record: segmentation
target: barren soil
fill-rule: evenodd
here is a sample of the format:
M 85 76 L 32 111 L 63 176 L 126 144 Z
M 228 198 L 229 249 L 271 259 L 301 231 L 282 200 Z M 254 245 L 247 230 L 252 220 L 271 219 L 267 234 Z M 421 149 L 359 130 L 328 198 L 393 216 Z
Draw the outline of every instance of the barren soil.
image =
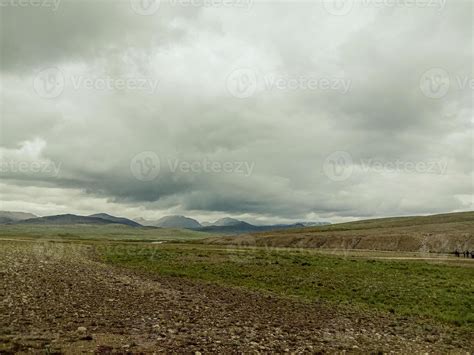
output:
M 177 278 L 166 278 L 103 264 L 95 258 L 92 246 L 74 244 L 0 241 L 0 278 L 1 282 L 0 327 L 0 352 L 58 352 L 69 353 L 92 352 L 102 353 L 201 352 L 237 353 L 276 352 L 332 352 L 345 350 L 351 352 L 444 353 L 449 351 L 460 353 L 474 350 L 473 336 L 461 328 L 400 318 L 385 314 L 371 314 L 320 303 L 307 303 L 274 295 Z

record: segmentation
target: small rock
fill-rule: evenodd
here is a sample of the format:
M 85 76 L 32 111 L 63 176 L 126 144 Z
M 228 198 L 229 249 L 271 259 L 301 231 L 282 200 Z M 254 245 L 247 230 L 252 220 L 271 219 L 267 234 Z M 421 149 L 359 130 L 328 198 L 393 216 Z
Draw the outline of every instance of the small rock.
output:
M 81 333 L 83 333 L 87 332 L 87 328 L 82 326 L 81 326 L 77 328 L 77 331 Z
M 106 345 L 98 345 L 96 348 L 96 353 L 108 353 L 113 351 L 113 347 Z

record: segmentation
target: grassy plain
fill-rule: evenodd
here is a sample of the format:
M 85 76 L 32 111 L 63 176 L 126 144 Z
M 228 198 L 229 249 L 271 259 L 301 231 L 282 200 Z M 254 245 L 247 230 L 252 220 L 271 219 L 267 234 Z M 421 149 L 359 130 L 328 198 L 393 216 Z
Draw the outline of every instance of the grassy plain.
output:
M 103 247 L 98 249 L 105 262 L 170 277 L 197 279 L 229 286 L 236 286 L 263 291 L 270 291 L 280 295 L 295 297 L 310 301 L 321 301 L 355 308 L 386 312 L 402 316 L 415 317 L 474 329 L 474 269 L 471 260 L 466 260 L 466 266 L 452 265 L 443 262 L 435 264 L 420 260 L 394 260 L 360 256 L 339 256 L 300 250 L 255 248 L 251 249 L 230 247 L 218 248 L 207 245 L 193 244 L 164 244 L 159 246 L 143 245 L 133 245 L 117 247 Z
M 72 241 L 85 241 L 89 240 L 104 241 L 125 241 L 142 242 L 165 241 L 197 240 L 209 237 L 210 235 L 205 233 L 182 229 L 167 229 L 147 227 L 132 227 L 121 225 L 108 224 L 110 225 L 69 225 L 65 226 L 61 225 L 0 225 L 0 239 L 10 238 L 17 239 L 21 238 L 32 239 Z

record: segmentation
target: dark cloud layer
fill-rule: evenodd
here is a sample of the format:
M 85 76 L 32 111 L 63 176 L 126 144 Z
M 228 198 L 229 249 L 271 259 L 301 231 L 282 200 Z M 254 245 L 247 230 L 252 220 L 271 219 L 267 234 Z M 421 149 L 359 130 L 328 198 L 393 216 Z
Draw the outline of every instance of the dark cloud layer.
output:
M 3 209 L 26 210 L 42 214 L 70 211 L 81 213 L 104 211 L 135 217 L 139 215 L 151 218 L 170 213 L 180 213 L 210 219 L 228 214 L 262 222 L 321 219 L 340 220 L 363 217 L 431 213 L 473 209 L 472 62 L 472 5 L 470 1 L 432 2 L 440 7 L 416 7 L 403 2 L 347 2 L 353 5 L 348 14 L 334 14 L 331 7 L 318 2 L 277 3 L 255 2 L 248 8 L 219 5 L 197 7 L 186 1 L 161 2 L 155 13 L 142 15 L 137 2 L 85 1 L 61 1 L 56 9 L 17 4 L 12 0 L 1 7 L 0 75 L 2 80 L 0 150 L 2 180 L 0 190 Z

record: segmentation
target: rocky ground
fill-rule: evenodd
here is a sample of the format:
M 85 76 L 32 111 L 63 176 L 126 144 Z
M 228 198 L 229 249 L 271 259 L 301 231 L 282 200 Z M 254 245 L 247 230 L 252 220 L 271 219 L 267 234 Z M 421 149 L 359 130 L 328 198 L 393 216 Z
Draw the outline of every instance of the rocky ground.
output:
M 0 241 L 0 353 L 38 352 L 43 353 L 127 353 L 176 352 L 195 353 L 342 352 L 448 353 L 467 353 L 474 350 L 474 339 L 460 329 L 386 315 L 362 314 L 355 311 L 316 303 L 308 303 L 240 289 L 223 287 L 190 280 L 163 278 L 103 264 L 95 258 L 92 247 L 72 244 Z

